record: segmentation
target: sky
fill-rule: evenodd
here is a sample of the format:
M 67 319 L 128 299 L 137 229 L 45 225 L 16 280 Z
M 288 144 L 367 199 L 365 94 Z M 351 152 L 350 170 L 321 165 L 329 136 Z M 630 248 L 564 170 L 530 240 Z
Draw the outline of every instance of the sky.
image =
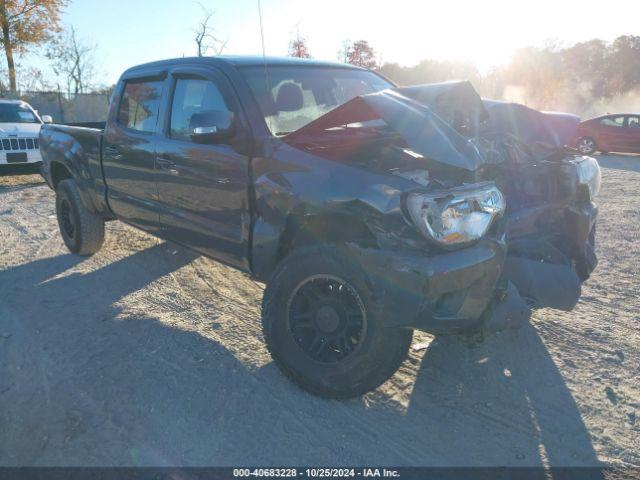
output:
M 592 38 L 607 40 L 626 34 L 640 35 L 640 3 L 636 0 L 597 1 L 589 0 L 475 0 L 422 0 L 367 1 L 357 0 L 261 0 L 266 51 L 267 55 L 286 55 L 289 42 L 298 32 L 306 39 L 311 54 L 318 59 L 337 60 L 343 40 L 367 39 L 382 61 L 413 65 L 424 59 L 469 60 L 484 70 L 507 63 L 514 49 L 530 45 L 542 46 L 551 43 L 568 46 Z M 114 83 L 122 71 L 131 66 L 153 60 L 194 55 L 196 51 L 193 30 L 202 16 L 202 6 L 215 12 L 211 23 L 218 37 L 228 40 L 224 54 L 262 54 L 257 0 L 82 0 L 72 0 L 63 15 L 63 24 L 74 26 L 82 42 L 97 45 L 95 56 L 99 76 L 96 83 L 107 85 Z M 46 71 L 48 62 L 35 51 L 20 60 L 23 65 L 36 65 Z

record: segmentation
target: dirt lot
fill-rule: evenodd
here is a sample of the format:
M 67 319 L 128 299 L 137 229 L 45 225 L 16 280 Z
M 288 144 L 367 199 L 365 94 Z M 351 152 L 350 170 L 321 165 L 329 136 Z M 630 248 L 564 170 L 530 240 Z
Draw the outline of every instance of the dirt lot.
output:
M 474 347 L 453 338 L 432 339 L 424 334 L 416 335 L 413 352 L 398 374 L 377 391 L 362 398 L 344 402 L 319 400 L 293 387 L 272 364 L 262 341 L 259 326 L 261 286 L 242 274 L 116 222 L 108 224 L 106 245 L 95 257 L 83 260 L 67 254 L 57 230 L 52 192 L 35 175 L 0 177 L 0 465 L 281 465 L 296 464 L 483 465 L 596 465 L 600 462 L 640 466 L 640 335 L 638 324 L 640 309 L 640 157 L 600 157 L 604 175 L 598 236 L 600 266 L 584 287 L 582 301 L 570 314 L 546 310 L 535 313 L 530 328 L 499 334 Z

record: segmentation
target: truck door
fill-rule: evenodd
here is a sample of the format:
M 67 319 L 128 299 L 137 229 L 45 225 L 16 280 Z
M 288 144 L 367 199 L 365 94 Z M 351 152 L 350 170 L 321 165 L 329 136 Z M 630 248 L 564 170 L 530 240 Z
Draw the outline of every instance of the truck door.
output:
M 625 151 L 627 145 L 627 141 L 625 123 L 625 117 L 620 115 L 621 116 L 612 116 L 606 117 L 600 121 L 601 126 L 599 138 L 596 140 L 599 146 L 608 151 Z
M 635 115 L 633 116 L 628 116 L 627 119 L 626 127 L 628 139 L 628 151 L 635 153 L 640 153 L 640 116 Z
M 125 79 L 120 91 L 115 113 L 111 113 L 105 132 L 103 142 L 103 166 L 108 192 L 107 197 L 110 208 L 120 219 L 152 232 L 156 232 L 160 229 L 157 201 L 155 158 L 156 131 L 165 81 L 163 77 L 149 77 Z
M 248 269 L 248 245 L 250 223 L 249 202 L 249 156 L 234 146 L 241 131 L 246 132 L 236 95 L 223 73 L 208 69 L 180 69 L 171 71 L 169 102 L 164 127 L 156 146 L 156 166 L 162 236 L 186 245 L 233 266 Z M 205 124 L 208 120 L 213 124 L 220 118 L 229 118 L 228 134 L 218 138 L 215 133 L 207 137 L 206 131 L 222 134 L 222 127 Z M 194 136 L 196 130 L 201 133 Z

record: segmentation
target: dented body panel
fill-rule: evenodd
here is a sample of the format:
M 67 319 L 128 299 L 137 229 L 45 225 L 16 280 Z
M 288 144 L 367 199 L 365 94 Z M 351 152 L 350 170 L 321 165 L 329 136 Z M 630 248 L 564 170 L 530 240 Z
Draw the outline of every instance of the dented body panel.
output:
M 594 228 L 598 208 L 579 191 L 574 165 L 582 160 L 563 147 L 578 123 L 572 115 L 541 113 L 523 106 L 480 99 L 467 82 L 386 91 L 354 99 L 295 132 L 277 140 L 277 151 L 268 159 L 255 161 L 256 209 L 271 212 L 254 229 L 254 272 L 268 272 L 274 265 L 262 263 L 282 250 L 282 230 L 287 230 L 288 222 L 301 222 L 317 217 L 336 218 L 323 225 L 322 236 L 337 236 L 335 242 L 345 242 L 350 256 L 368 272 L 390 308 L 387 314 L 390 326 L 409 326 L 435 333 L 453 333 L 479 326 L 483 321 L 491 330 L 528 320 L 530 307 L 548 307 L 571 310 L 580 297 L 580 285 L 595 267 Z M 447 251 L 424 241 L 408 226 L 401 198 L 409 191 L 428 189 L 428 185 L 451 186 L 481 180 L 494 180 L 507 195 L 508 209 L 504 219 L 478 245 L 455 251 Z M 382 120 L 389 129 L 377 132 L 356 130 Z M 344 232 L 345 224 L 361 223 L 356 236 Z M 282 161 L 286 171 L 273 172 L 276 158 Z M 434 112 L 437 107 L 449 123 Z
M 596 266 L 594 247 L 597 210 L 585 178 L 595 186 L 593 160 L 576 156 L 564 147 L 564 139 L 570 137 L 575 119 L 569 115 L 547 114 L 522 106 L 482 100 L 468 81 L 392 89 L 356 96 L 296 130 L 282 136 L 271 135 L 261 114 L 261 106 L 240 73 L 245 61 L 212 58 L 185 61 L 222 72 L 232 86 L 242 113 L 244 138 L 250 138 L 238 149 L 247 155 L 247 205 L 241 215 L 250 219 L 246 242 L 246 259 L 234 266 L 250 272 L 256 279 L 267 283 L 279 262 L 299 247 L 318 244 L 338 245 L 370 278 L 371 286 L 383 301 L 387 326 L 419 328 L 437 334 L 454 333 L 482 327 L 495 330 L 528 321 L 531 307 L 573 308 L 579 297 L 581 284 Z M 406 203 L 409 195 L 444 194 L 462 186 L 494 184 L 506 198 L 506 210 L 498 214 L 481 238 L 459 245 L 442 245 L 426 237 L 412 219 Z M 43 141 L 44 174 L 53 186 L 51 163 L 59 159 L 75 164 L 69 170 L 100 213 L 118 218 L 107 202 L 110 179 L 101 172 L 102 158 L 92 151 L 91 161 L 81 160 L 83 139 L 72 127 L 52 127 L 43 128 Z M 348 70 L 352 67 L 321 63 L 322 68 Z M 79 146 L 73 156 L 65 152 L 64 143 Z M 93 144 L 102 145 L 98 130 L 94 132 Z M 84 163 L 95 166 L 79 173 Z M 146 67 L 160 69 L 163 62 Z M 116 121 L 112 111 L 108 122 Z

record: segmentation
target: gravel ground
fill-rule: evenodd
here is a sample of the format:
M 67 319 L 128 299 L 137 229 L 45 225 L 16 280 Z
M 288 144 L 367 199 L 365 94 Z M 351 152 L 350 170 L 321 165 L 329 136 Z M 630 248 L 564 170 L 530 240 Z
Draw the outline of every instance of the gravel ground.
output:
M 0 176 L 0 465 L 71 465 L 78 466 L 137 465 L 347 465 L 517 466 L 640 465 L 640 344 L 639 339 L 640 157 L 602 156 L 603 176 L 598 233 L 599 267 L 583 288 L 583 297 L 574 312 L 537 311 L 530 327 L 495 335 L 479 345 L 467 345 L 456 338 L 432 338 L 424 333 L 416 335 L 410 358 L 388 383 L 362 398 L 344 402 L 320 400 L 297 389 L 282 376 L 270 360 L 261 338 L 259 323 L 262 286 L 241 273 L 113 221 L 108 224 L 104 249 L 92 258 L 82 260 L 67 253 L 57 230 L 53 194 L 36 175 Z

